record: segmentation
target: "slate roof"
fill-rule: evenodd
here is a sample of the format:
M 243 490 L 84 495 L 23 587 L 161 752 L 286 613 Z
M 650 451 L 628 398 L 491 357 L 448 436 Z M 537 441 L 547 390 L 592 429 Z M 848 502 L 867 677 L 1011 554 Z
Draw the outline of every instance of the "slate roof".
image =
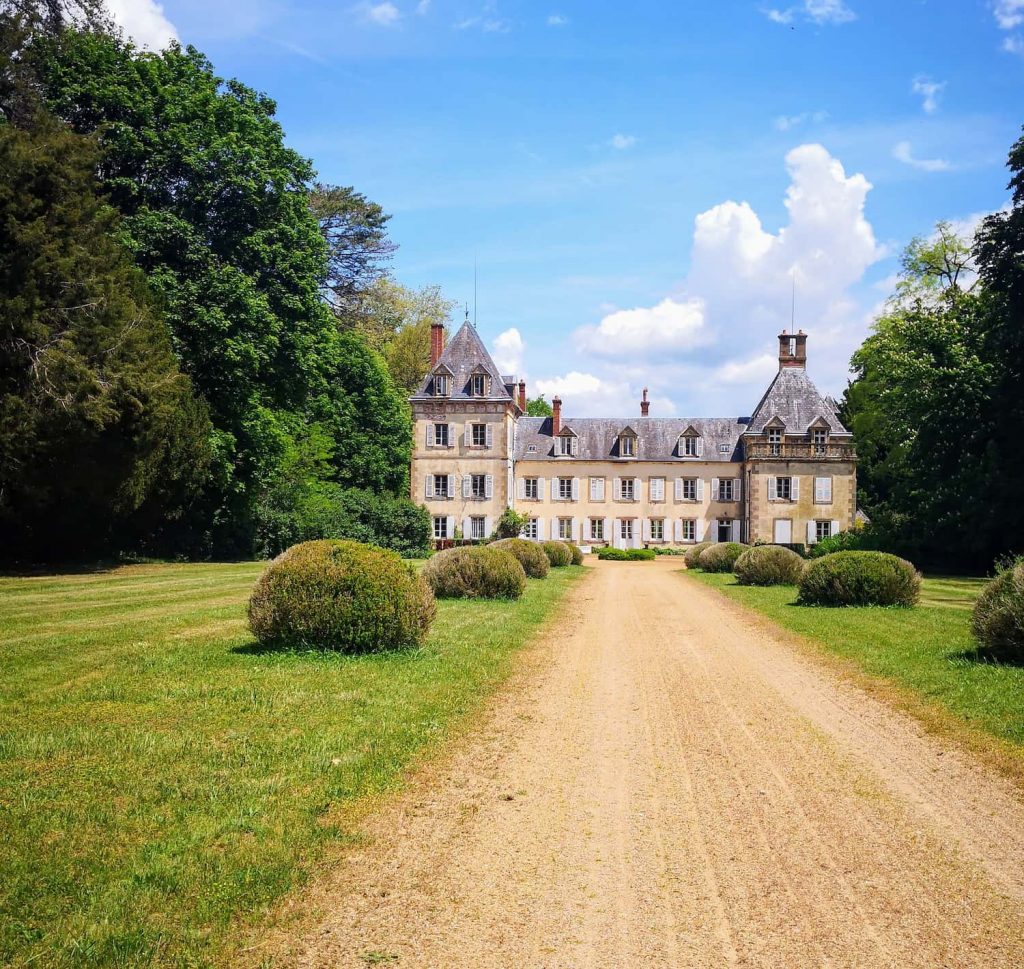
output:
M 511 395 L 506 385 L 508 381 L 501 374 L 472 324 L 467 320 L 448 342 L 439 360 L 438 367 L 445 366 L 453 374 L 453 388 L 447 400 L 469 399 L 469 380 L 471 375 L 481 369 L 490 377 L 490 393 L 486 399 L 508 399 Z M 433 399 L 433 371 L 424 378 L 418 391 L 411 399 Z
M 843 426 L 836 413 L 835 402 L 821 394 L 807 375 L 806 370 L 799 367 L 783 367 L 779 371 L 759 403 L 744 434 L 762 434 L 766 425 L 776 417 L 782 421 L 788 434 L 805 434 L 810 425 L 822 417 L 828 424 L 832 435 L 849 436 L 850 432 Z
M 606 460 L 617 457 L 617 442 L 619 434 L 628 427 L 637 434 L 636 458 L 624 460 L 661 461 L 678 460 L 682 464 L 689 460 L 732 462 L 743 461 L 739 437 L 746 429 L 745 419 L 729 418 L 634 418 L 568 418 L 562 420 L 562 430 L 571 429 L 579 437 L 578 452 L 572 460 Z M 515 433 L 514 460 L 560 460 L 554 457 L 554 439 L 552 435 L 552 417 L 523 417 L 518 420 Z M 678 453 L 678 439 L 691 426 L 702 436 L 704 444 L 701 458 L 680 459 Z

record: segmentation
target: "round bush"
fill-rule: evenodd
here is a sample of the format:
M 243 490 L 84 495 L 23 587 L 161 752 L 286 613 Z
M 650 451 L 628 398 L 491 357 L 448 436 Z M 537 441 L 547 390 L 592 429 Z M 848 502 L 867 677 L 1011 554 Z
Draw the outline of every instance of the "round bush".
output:
M 712 544 L 701 552 L 698 559 L 698 567 L 705 572 L 714 573 L 720 573 L 731 572 L 737 560 L 743 552 L 747 550 L 748 546 L 742 543 L 728 542 Z
M 419 646 L 424 640 L 436 612 L 434 597 L 426 582 L 394 552 L 348 540 L 323 540 L 296 544 L 274 559 L 260 576 L 251 595 L 248 611 L 250 629 L 261 644 L 273 646 L 300 646 L 354 653 Z
M 740 585 L 760 586 L 783 585 L 794 585 L 798 583 L 805 564 L 803 558 L 791 549 L 776 545 L 763 545 L 749 548 L 741 554 L 734 564 L 733 571 Z
M 568 545 L 572 558 L 571 565 L 582 565 L 584 556 L 580 548 L 574 544 L 570 544 Z
M 567 543 L 560 541 L 547 541 L 542 543 L 543 549 L 553 567 L 563 567 L 572 564 L 572 554 Z
M 920 591 L 920 576 L 909 562 L 889 553 L 870 551 L 841 551 L 812 561 L 806 565 L 799 582 L 799 602 L 805 604 L 831 606 L 879 605 L 912 606 L 917 602 Z
M 495 598 L 518 599 L 526 589 L 526 575 L 522 565 L 510 552 L 489 545 L 456 547 L 438 553 L 431 558 L 423 569 L 423 575 L 438 598 Z
M 537 578 L 545 578 L 548 574 L 550 567 L 550 562 L 543 548 L 535 542 L 519 538 L 508 538 L 492 543 L 489 547 L 503 550 L 511 554 L 519 561 L 528 577 Z
M 972 631 L 982 647 L 1000 657 L 1017 661 L 1024 660 L 1024 556 L 1016 560 L 1011 566 L 1000 571 L 994 579 L 988 583 L 976 602 L 972 617 Z
M 713 544 L 709 542 L 701 542 L 688 549 L 685 553 L 684 560 L 685 564 L 688 569 L 695 569 L 699 568 L 699 558 L 702 552 Z

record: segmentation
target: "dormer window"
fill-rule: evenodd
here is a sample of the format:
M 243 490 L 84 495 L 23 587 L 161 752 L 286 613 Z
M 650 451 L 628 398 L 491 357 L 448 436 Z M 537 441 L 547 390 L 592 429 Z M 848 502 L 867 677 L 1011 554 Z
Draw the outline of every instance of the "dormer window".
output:
M 781 454 L 782 444 L 782 428 L 774 427 L 767 430 L 767 437 L 770 455 L 777 456 Z
M 437 374 L 434 378 L 434 395 L 440 397 L 445 397 L 449 395 L 449 386 L 448 377 L 445 375 Z
M 826 453 L 826 447 L 828 439 L 828 432 L 826 428 L 813 428 L 811 434 L 811 441 L 813 450 L 815 454 L 821 455 Z
M 621 435 L 619 439 L 619 457 L 635 457 L 635 438 L 631 435 L 626 435 Z
M 578 452 L 578 440 L 574 434 L 568 433 L 559 435 L 557 442 L 556 451 L 557 456 L 575 456 Z
M 470 382 L 470 390 L 471 396 L 478 397 L 486 396 L 487 384 L 487 379 L 485 374 L 472 374 Z
M 689 429 L 680 436 L 678 444 L 678 453 L 680 457 L 701 457 L 703 450 L 702 443 L 702 439 L 698 433 L 693 429 Z

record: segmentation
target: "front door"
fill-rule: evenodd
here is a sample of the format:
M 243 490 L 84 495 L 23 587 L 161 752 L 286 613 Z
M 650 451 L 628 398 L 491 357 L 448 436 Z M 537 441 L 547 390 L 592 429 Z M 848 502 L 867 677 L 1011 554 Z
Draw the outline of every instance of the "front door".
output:
M 788 519 L 776 519 L 774 522 L 774 528 L 773 541 L 777 544 L 792 544 L 792 521 Z

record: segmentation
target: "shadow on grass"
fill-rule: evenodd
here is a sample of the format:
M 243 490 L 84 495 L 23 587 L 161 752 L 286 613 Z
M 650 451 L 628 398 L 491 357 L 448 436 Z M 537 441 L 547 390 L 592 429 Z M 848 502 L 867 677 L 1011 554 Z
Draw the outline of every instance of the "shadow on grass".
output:
M 951 661 L 974 665 L 1011 668 L 1024 668 L 1024 655 L 1005 653 L 977 647 L 973 649 L 950 653 L 947 658 Z

